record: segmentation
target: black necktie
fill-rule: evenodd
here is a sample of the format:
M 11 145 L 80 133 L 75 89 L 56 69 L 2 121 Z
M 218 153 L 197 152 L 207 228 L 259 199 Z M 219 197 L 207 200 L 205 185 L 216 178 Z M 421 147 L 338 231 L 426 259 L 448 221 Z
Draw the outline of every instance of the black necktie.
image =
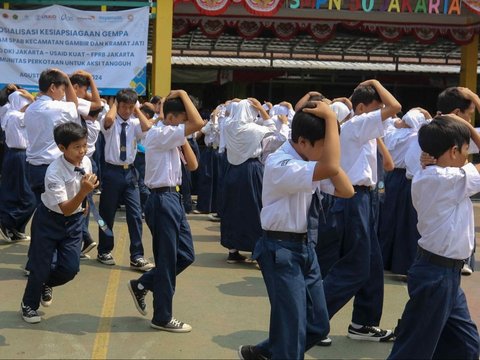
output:
M 85 205 L 86 207 L 85 201 L 88 201 L 90 208 L 90 210 L 95 220 L 98 224 L 101 230 L 108 236 L 113 237 L 113 233 L 112 232 L 108 227 L 105 222 L 101 217 L 96 207 L 92 197 L 92 196 L 91 192 L 87 197 L 82 203 L 82 205 L 85 209 Z M 79 172 L 82 176 L 85 175 L 85 171 L 83 168 L 79 167 L 75 167 L 73 171 Z
M 121 125 L 122 127 L 120 135 L 120 159 L 121 161 L 125 161 L 127 156 L 126 141 L 126 126 L 128 125 L 127 122 L 123 122 Z
M 320 202 L 319 193 L 318 187 L 312 195 L 312 198 L 309 210 L 307 216 L 307 236 L 309 242 L 317 243 L 318 231 L 318 220 L 321 206 Z

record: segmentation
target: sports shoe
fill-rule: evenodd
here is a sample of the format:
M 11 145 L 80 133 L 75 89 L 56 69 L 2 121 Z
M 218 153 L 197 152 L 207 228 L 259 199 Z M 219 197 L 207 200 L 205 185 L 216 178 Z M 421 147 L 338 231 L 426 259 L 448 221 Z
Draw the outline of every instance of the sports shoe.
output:
M 221 220 L 220 216 L 217 215 L 219 214 L 209 214 L 208 217 L 210 221 L 216 222 L 220 222 Z
M 205 211 L 201 211 L 196 209 L 192 211 L 192 214 L 209 214 L 209 212 Z
M 144 271 L 145 272 L 153 268 L 155 266 L 143 257 L 139 257 L 139 258 L 130 261 L 130 267 L 140 271 Z
M 241 345 L 238 350 L 238 355 L 241 360 L 265 360 L 269 359 L 269 358 L 261 354 L 255 346 L 251 345 Z
M 90 259 L 90 256 L 87 254 L 85 254 L 81 253 L 80 256 L 80 260 L 86 260 Z
M 0 237 L 2 237 L 5 241 L 10 242 L 12 241 L 12 237 L 13 235 L 10 230 L 6 228 L 3 224 L 0 223 Z
M 467 276 L 472 275 L 473 271 L 471 267 L 466 263 L 465 263 L 462 268 L 461 270 L 461 274 Z
M 98 254 L 97 257 L 97 261 L 106 265 L 115 265 L 115 261 L 111 253 L 107 253 L 103 254 Z
M 33 309 L 29 306 L 24 305 L 22 301 L 21 306 L 22 317 L 25 322 L 33 324 L 34 323 L 39 323 L 41 320 L 41 318 L 37 311 Z
M 139 281 L 135 280 L 130 280 L 127 284 L 129 290 L 131 294 L 134 301 L 134 303 L 138 311 L 143 315 L 147 315 L 145 299 L 146 293 L 147 295 L 148 290 L 144 288 L 142 284 Z
M 51 305 L 53 298 L 53 292 L 52 288 L 45 284 L 42 287 L 41 298 L 41 302 L 42 306 L 47 307 L 48 307 Z
M 317 344 L 317 346 L 328 347 L 326 346 L 331 346 L 332 344 L 332 339 L 327 336 L 327 337 L 322 338 Z
M 226 260 L 228 264 L 241 263 L 246 262 L 247 258 L 239 253 L 239 251 L 235 251 L 237 252 L 229 253 L 227 260 Z
M 179 333 L 184 333 L 189 332 L 193 329 L 192 328 L 189 324 L 184 323 L 172 318 L 167 324 L 161 325 L 155 324 L 153 320 L 152 320 L 151 324 L 150 324 L 152 328 L 165 331 Z
M 11 230 L 6 230 L 10 232 L 11 236 L 11 241 L 17 242 L 18 241 L 30 241 L 31 239 L 31 237 L 27 235 L 26 234 L 16 230 L 17 229 L 9 229 Z
M 90 235 L 87 236 L 83 238 L 83 246 L 81 252 L 81 254 L 85 255 L 95 247 L 97 246 L 97 243 L 92 239 Z
M 383 330 L 377 327 L 371 326 L 364 326 L 356 330 L 352 325 L 349 325 L 348 330 L 348 337 L 352 339 L 361 340 L 383 342 L 387 341 L 393 338 L 395 336 L 391 330 Z

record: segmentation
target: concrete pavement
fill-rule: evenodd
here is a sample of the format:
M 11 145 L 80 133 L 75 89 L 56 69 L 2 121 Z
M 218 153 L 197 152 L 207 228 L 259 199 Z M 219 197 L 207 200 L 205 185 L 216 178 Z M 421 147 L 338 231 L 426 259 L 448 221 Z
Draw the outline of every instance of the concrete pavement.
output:
M 147 295 L 148 316 L 144 317 L 139 314 L 134 306 L 126 285 L 128 280 L 138 277 L 139 273 L 129 269 L 128 236 L 124 212 L 119 211 L 114 229 L 116 245 L 113 254 L 118 265 L 112 267 L 103 265 L 93 259 L 96 255 L 95 249 L 91 252 L 92 260 L 82 261 L 80 272 L 74 280 L 65 286 L 54 288 L 52 305 L 48 308 L 41 308 L 42 322 L 38 324 L 27 324 L 20 318 L 19 307 L 26 280 L 21 269 L 25 262 L 28 243 L 0 243 L 0 359 L 103 359 L 157 359 L 235 359 L 238 346 L 242 344 L 254 344 L 268 336 L 269 305 L 260 271 L 250 264 L 226 264 L 227 251 L 219 244 L 219 224 L 210 222 L 206 215 L 188 215 L 194 238 L 196 257 L 195 263 L 178 277 L 174 305 L 174 317 L 192 325 L 193 332 L 185 334 L 175 334 L 154 330 L 149 327 L 152 304 L 151 294 Z M 316 347 L 307 353 L 306 358 L 345 359 L 357 359 L 361 358 L 380 359 L 388 356 L 392 344 L 355 341 L 347 338 L 346 333 L 351 314 L 351 303 L 332 319 L 331 326 L 332 347 Z M 401 314 L 407 298 L 406 284 L 393 275 L 386 274 L 384 312 L 381 327 L 393 328 Z M 480 321 L 480 291 L 477 285 L 480 273 L 474 273 L 471 277 L 463 277 L 463 287 L 467 295 L 471 312 L 476 322 Z M 151 237 L 148 228 L 144 226 L 144 244 L 147 257 L 151 257 Z M 480 224 L 480 206 L 475 203 L 476 223 Z M 91 226 L 92 236 L 97 239 L 97 229 Z

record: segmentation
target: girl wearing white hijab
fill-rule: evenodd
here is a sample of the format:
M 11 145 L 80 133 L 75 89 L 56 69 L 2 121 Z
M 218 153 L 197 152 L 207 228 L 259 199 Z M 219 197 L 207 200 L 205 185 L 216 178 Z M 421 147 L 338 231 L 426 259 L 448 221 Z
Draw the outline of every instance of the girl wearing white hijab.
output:
M 252 252 L 256 242 L 262 233 L 260 218 L 263 170 L 263 166 L 259 160 L 262 153 L 262 141 L 267 134 L 272 134 L 276 131 L 275 124 L 257 99 L 250 98 L 238 102 L 228 118 L 223 123 L 223 132 L 228 162 L 223 181 L 223 205 L 221 209 L 221 244 L 229 250 L 228 263 L 244 262 L 246 258 L 238 252 L 238 250 Z M 264 121 L 264 126 L 255 123 L 259 114 Z
M 28 183 L 26 173 L 26 150 L 28 142 L 25 126 L 23 120 L 25 110 L 33 100 L 33 96 L 29 94 L 26 90 L 21 89 L 11 93 L 8 97 L 8 109 L 1 121 L 1 126 L 5 133 L 6 150 L 2 166 L 2 183 L 0 189 L 0 235 L 7 241 L 12 241 L 29 240 L 29 237 L 24 234 L 25 227 L 29 220 L 35 209 L 35 197 Z
M 418 131 L 420 127 L 428 122 L 431 117 L 426 110 L 419 108 L 412 108 L 400 119 L 396 119 L 386 132 L 384 138 L 385 144 L 392 156 L 395 166 L 394 170 L 386 173 L 385 178 L 385 196 L 381 211 L 379 226 L 379 241 L 382 253 L 384 268 L 396 274 L 406 275 L 416 255 L 417 249 L 417 243 L 420 236 L 416 227 L 417 221 L 417 214 L 412 204 L 411 197 L 411 179 L 407 177 L 406 162 L 406 154 L 411 145 L 418 141 Z

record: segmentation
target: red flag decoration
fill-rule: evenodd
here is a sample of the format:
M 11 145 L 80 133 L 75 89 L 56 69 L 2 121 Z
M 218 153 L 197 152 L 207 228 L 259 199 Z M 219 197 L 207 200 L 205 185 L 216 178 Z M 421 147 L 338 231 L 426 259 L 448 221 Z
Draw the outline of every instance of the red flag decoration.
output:
M 175 3 L 186 2 L 193 2 L 199 12 L 205 15 L 212 16 L 223 14 L 231 4 L 242 4 L 249 13 L 259 16 L 271 16 L 275 15 L 285 2 L 285 0 L 175 0 Z

